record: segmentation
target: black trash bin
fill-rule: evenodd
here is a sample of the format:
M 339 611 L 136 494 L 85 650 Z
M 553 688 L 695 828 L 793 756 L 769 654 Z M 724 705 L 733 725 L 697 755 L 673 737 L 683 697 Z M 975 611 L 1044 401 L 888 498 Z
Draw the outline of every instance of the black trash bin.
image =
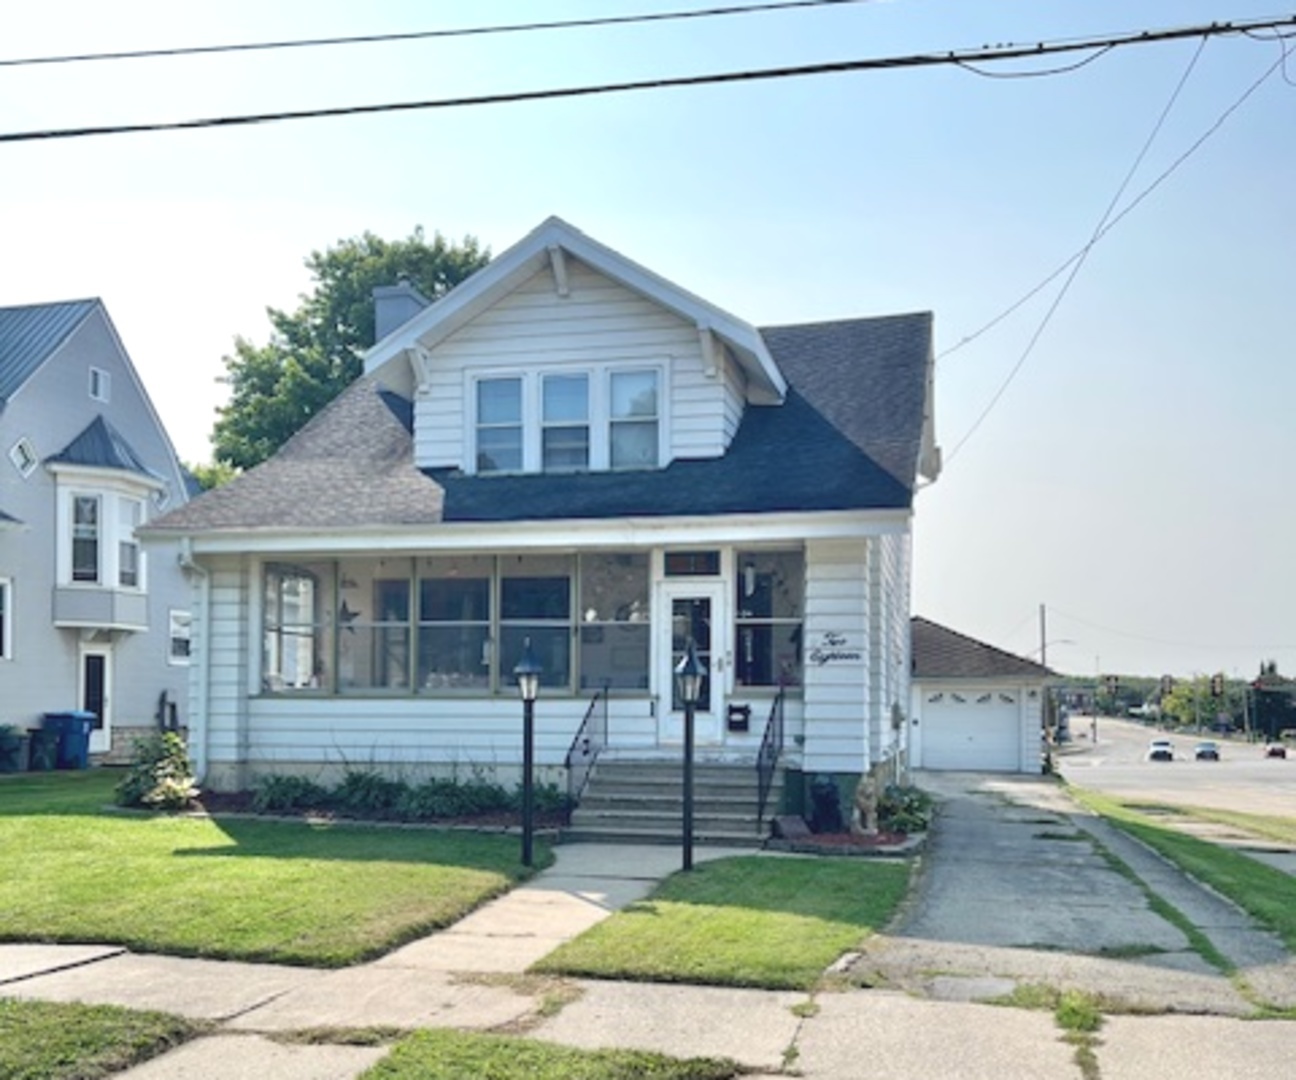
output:
M 51 728 L 43 727 L 29 730 L 30 750 L 29 766 L 32 771 L 48 771 L 56 768 L 59 742 L 60 742 L 59 732 Z
M 67 710 L 69 711 L 45 713 L 42 728 L 57 732 L 58 742 L 56 757 L 57 769 L 83 769 L 89 766 L 89 738 L 94 725 L 95 714 L 81 710 Z

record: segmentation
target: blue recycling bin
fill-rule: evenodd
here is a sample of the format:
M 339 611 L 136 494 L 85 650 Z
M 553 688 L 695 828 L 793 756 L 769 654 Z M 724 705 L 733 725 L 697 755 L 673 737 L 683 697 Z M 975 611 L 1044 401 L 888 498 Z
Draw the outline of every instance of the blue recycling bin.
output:
M 86 769 L 89 763 L 89 738 L 94 726 L 95 714 L 84 710 L 68 710 L 68 711 L 44 713 L 42 729 L 57 733 L 58 739 L 56 765 L 57 769 Z

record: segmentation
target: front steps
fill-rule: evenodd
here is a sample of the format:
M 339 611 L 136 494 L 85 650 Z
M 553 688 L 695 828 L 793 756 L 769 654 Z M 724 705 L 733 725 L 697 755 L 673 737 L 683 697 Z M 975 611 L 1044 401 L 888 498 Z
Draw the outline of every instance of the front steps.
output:
M 568 839 L 613 842 L 678 843 L 682 835 L 682 761 L 676 760 L 599 760 L 564 837 Z M 779 807 L 782 793 L 782 771 L 776 770 L 762 822 L 757 819 L 758 782 L 754 763 L 728 764 L 701 763 L 694 766 L 694 843 L 703 844 L 759 847 L 770 835 L 769 823 Z

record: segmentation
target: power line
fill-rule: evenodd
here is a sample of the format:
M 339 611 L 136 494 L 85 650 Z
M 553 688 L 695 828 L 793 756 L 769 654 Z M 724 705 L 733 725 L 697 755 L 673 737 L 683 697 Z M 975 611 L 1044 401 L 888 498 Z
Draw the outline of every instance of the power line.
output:
M 1195 52 L 1139 152 L 1108 204 L 1087 243 L 1073 263 L 1071 270 L 1016 363 L 976 420 L 950 452 L 946 460 L 951 462 L 996 406 L 1028 360 L 1079 273 L 1093 247 L 1104 232 L 1115 208 L 1162 128 L 1201 56 L 1209 38 L 1202 37 Z
M 263 123 L 552 100 L 637 91 L 772 80 L 799 77 L 964 64 L 968 62 L 987 63 L 1117 47 L 1296 26 L 1296 17 L 1243 22 L 1218 23 L 1154 31 L 1136 31 L 1100 39 L 1004 46 L 930 54 L 920 54 L 715 73 L 408 102 L 333 107 L 167 121 L 60 128 L 0 134 L 0 143 L 6 143 L 255 125 Z
M 719 17 L 788 10 L 877 2 L 877 0 L 772 0 L 768 2 L 743 5 L 730 5 L 678 11 L 434 30 L 280 40 L 276 41 L 148 49 L 0 59 L 0 67 L 9 67 L 162 58 L 197 55 L 386 43 L 649 23 Z

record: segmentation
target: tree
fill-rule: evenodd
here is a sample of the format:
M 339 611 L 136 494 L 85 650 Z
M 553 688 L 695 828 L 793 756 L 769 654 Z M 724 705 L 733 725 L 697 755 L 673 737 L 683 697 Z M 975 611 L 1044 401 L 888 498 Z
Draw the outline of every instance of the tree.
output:
M 199 464 L 191 463 L 183 463 L 184 468 L 192 475 L 203 492 L 210 490 L 229 482 L 238 474 L 238 470 L 226 462 L 217 461 L 210 463 Z
M 267 308 L 274 332 L 264 347 L 236 337 L 234 355 L 223 357 L 232 397 L 220 411 L 213 435 L 214 459 L 239 469 L 249 469 L 268 457 L 362 372 L 361 356 L 374 340 L 373 288 L 406 279 L 430 299 L 436 299 L 488 262 L 489 254 L 471 235 L 456 245 L 436 233 L 430 243 L 419 226 L 404 240 L 388 241 L 369 233 L 342 241 L 322 253 L 315 251 L 304 261 L 316 284 L 293 313 Z

